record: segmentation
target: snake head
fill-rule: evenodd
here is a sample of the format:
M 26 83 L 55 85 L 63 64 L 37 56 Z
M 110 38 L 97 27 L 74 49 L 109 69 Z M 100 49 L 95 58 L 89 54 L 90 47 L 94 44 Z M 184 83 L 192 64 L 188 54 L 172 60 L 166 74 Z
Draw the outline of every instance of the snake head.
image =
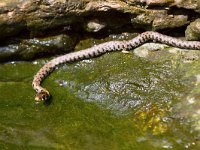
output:
M 46 91 L 42 91 L 38 93 L 37 93 L 35 97 L 35 98 L 36 103 L 40 103 L 39 102 L 48 100 L 50 98 L 50 94 Z

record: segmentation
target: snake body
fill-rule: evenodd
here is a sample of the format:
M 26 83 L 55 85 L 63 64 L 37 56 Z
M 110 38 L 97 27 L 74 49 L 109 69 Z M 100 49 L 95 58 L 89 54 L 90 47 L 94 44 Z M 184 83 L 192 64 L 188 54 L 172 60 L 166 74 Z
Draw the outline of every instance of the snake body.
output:
M 125 50 L 128 51 L 137 47 L 148 41 L 150 41 L 162 43 L 173 46 L 181 48 L 191 49 L 200 50 L 200 42 L 198 41 L 186 41 L 182 40 L 172 37 L 168 36 L 155 32 L 151 31 L 147 31 L 147 32 L 142 33 L 137 36 L 134 38 L 128 41 L 112 41 L 103 43 L 96 46 L 79 51 L 66 54 L 67 55 L 60 56 L 54 59 L 53 59 L 44 65 L 37 73 L 34 77 L 32 84 L 33 88 L 35 89 L 37 93 L 35 99 L 36 102 L 44 101 L 50 98 L 50 94 L 49 94 L 48 90 L 47 90 L 41 86 L 41 83 L 45 77 L 47 77 L 56 67 L 57 66 L 66 63 L 87 59 L 94 57 L 99 56 L 108 52 L 119 51 Z

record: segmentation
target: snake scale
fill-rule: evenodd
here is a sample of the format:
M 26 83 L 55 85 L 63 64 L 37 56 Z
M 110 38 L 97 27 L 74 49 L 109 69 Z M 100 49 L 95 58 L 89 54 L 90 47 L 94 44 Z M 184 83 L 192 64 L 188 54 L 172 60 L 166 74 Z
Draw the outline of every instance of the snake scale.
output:
M 41 86 L 41 83 L 45 77 L 47 77 L 56 67 L 57 66 L 62 64 L 90 58 L 94 57 L 99 56 L 108 52 L 119 51 L 125 50 L 128 51 L 139 46 L 148 41 L 150 41 L 162 43 L 173 46 L 181 48 L 191 49 L 200 50 L 200 42 L 198 41 L 186 41 L 172 37 L 158 33 L 158 32 L 151 31 L 147 31 L 140 34 L 134 38 L 128 41 L 112 41 L 103 43 L 96 46 L 79 51 L 66 54 L 53 59 L 44 65 L 37 73 L 34 77 L 32 84 L 33 88 L 35 89 L 37 93 L 35 99 L 36 102 L 45 101 L 50 98 L 50 94 L 49 94 L 48 90 L 47 90 Z

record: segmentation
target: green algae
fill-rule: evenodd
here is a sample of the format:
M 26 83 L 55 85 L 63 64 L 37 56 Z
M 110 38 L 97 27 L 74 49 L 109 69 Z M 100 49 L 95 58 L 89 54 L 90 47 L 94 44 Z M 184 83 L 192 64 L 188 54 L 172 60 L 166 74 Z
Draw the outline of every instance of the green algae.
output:
M 199 73 L 199 60 L 189 64 L 183 64 L 178 57 L 167 55 L 156 59 L 150 58 L 140 58 L 132 54 L 114 53 L 110 53 L 100 57 L 65 65 L 56 70 L 44 81 L 43 86 L 49 90 L 52 96 L 52 99 L 49 105 L 41 104 L 35 106 L 34 101 L 35 92 L 31 86 L 33 76 L 47 60 L 40 60 L 32 62 L 13 62 L 0 65 L 0 108 L 0 149 L 81 149 L 121 149 L 147 149 L 151 150 L 160 149 L 199 149 L 198 138 L 198 131 L 193 126 L 195 119 L 192 112 L 187 113 L 187 97 L 194 93 L 198 93 L 195 89 L 194 83 L 192 77 Z M 192 110 L 195 111 L 195 107 L 190 106 Z

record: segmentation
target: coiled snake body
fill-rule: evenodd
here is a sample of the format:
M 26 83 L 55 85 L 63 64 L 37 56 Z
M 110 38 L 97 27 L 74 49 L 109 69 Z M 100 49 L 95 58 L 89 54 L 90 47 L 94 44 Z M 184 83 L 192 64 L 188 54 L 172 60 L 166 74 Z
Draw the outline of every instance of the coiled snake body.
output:
M 108 52 L 119 51 L 126 50 L 128 51 L 146 42 L 151 40 L 154 42 L 158 42 L 162 43 L 181 48 L 192 49 L 200 50 L 200 42 L 198 41 L 185 41 L 168 36 L 156 32 L 150 31 L 148 31 L 143 33 L 128 41 L 114 41 L 106 42 L 90 48 L 83 50 L 75 52 L 70 53 L 53 59 L 43 66 L 37 73 L 34 77 L 32 84 L 33 88 L 35 89 L 37 93 L 35 99 L 36 102 L 44 101 L 50 98 L 50 95 L 48 91 L 40 85 L 43 79 L 49 75 L 55 68 L 57 66 L 66 63 L 81 60 L 99 56 Z

